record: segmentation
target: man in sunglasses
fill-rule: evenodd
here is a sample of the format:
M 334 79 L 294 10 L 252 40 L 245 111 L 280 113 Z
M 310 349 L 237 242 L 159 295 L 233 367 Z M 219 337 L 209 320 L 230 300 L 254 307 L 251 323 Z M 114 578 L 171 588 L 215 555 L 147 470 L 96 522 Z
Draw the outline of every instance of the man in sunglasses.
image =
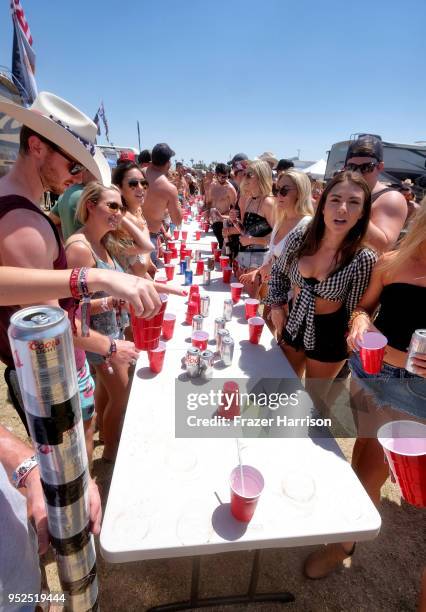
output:
M 208 194 L 207 206 L 206 207 L 210 215 L 212 223 L 212 228 L 221 250 L 223 246 L 224 240 L 222 232 L 224 219 L 228 217 L 231 206 L 235 205 L 237 199 L 237 195 L 236 191 L 229 181 L 229 168 L 226 164 L 220 163 L 215 167 L 216 183 L 211 184 Z
M 361 136 L 350 144 L 346 157 L 345 169 L 360 173 L 368 184 L 372 193 L 372 210 L 366 240 L 379 254 L 393 249 L 397 241 L 406 219 L 408 211 L 406 201 L 399 191 L 380 182 L 379 175 L 384 170 L 382 142 L 378 137 L 366 134 Z

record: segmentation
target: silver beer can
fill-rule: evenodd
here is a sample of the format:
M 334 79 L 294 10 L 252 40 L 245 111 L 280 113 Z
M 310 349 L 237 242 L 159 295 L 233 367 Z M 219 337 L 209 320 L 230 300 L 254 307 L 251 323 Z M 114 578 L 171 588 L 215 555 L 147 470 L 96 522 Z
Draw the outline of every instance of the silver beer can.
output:
M 198 315 L 194 315 L 192 319 L 192 331 L 198 331 L 202 330 L 204 317 L 200 314 Z
M 201 259 L 201 251 L 199 250 L 195 250 L 194 255 L 194 261 L 197 262 Z
M 234 341 L 230 335 L 225 335 L 227 336 L 222 337 L 220 351 L 220 356 L 222 361 L 225 366 L 229 366 L 232 365 L 233 356 L 234 352 Z
M 187 270 L 191 270 L 191 257 L 189 256 L 185 256 L 186 271 Z
M 213 352 L 209 350 L 206 350 L 201 353 L 200 358 L 200 374 L 203 379 L 208 380 L 212 378 L 213 374 L 213 368 L 214 356 Z
M 217 352 L 221 353 L 221 349 L 223 338 L 229 336 L 229 330 L 228 330 L 224 328 L 218 330 L 216 338 L 216 344 Z
M 224 301 L 223 314 L 223 318 L 227 321 L 231 321 L 232 317 L 233 309 L 233 304 L 232 299 L 225 299 Z
M 210 285 L 211 277 L 211 271 L 205 267 L 203 273 L 203 284 L 206 285 Z
M 409 372 L 413 374 L 419 374 L 414 369 L 413 362 L 413 358 L 415 353 L 426 353 L 426 329 L 418 329 L 413 332 L 408 351 L 406 364 L 405 369 Z
M 199 349 L 195 347 L 192 347 L 187 350 L 185 361 L 186 369 L 189 377 L 194 378 L 199 375 L 200 363 L 200 353 L 201 353 Z
M 209 271 L 214 271 L 215 269 L 215 263 L 214 256 L 209 256 L 207 260 L 207 266 Z
M 219 329 L 224 329 L 226 324 L 226 322 L 224 318 L 222 317 L 216 317 L 214 321 L 214 335 L 216 338 Z
M 207 317 L 209 315 L 210 297 L 211 296 L 205 295 L 206 296 L 202 295 L 200 299 L 200 313 L 203 317 Z

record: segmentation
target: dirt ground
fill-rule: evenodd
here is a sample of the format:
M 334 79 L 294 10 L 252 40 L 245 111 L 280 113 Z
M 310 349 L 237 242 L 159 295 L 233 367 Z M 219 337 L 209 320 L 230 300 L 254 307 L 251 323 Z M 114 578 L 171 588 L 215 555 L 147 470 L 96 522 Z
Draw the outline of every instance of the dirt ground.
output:
M 310 581 L 304 578 L 301 571 L 303 561 L 312 548 L 275 549 L 262 552 L 261 573 L 257 591 L 291 591 L 297 600 L 287 605 L 287 611 L 307 612 L 328 611 L 374 612 L 385 611 L 411 612 L 416 610 L 422 566 L 426 565 L 426 513 L 401 501 L 398 488 L 388 480 L 383 490 L 381 507 L 382 531 L 376 539 L 359 545 L 349 566 L 321 581 Z M 141 612 L 152 606 L 189 598 L 190 559 L 174 559 L 118 564 L 104 562 L 98 550 L 97 561 L 101 610 L 109 612 Z M 252 552 L 217 554 L 203 558 L 201 569 L 201 596 L 209 596 L 246 591 Z M 21 438 L 26 439 L 25 431 L 12 407 L 8 403 L 1 369 L 0 374 L 0 422 Z M 100 461 L 102 446 L 97 442 L 94 455 L 93 475 L 101 489 L 103 506 L 106 502 L 112 469 Z M 236 605 L 210 609 L 228 611 L 247 610 L 272 611 L 282 609 L 282 604 L 269 604 Z M 53 555 L 49 552 L 43 560 L 51 590 L 60 591 Z M 338 441 L 346 457 L 350 457 L 354 440 L 343 439 Z

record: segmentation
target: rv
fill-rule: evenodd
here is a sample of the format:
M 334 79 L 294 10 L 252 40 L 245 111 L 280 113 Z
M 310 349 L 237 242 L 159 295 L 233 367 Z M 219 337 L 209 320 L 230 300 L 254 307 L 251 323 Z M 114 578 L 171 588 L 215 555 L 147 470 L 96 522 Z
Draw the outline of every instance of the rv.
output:
M 0 112 L 0 177 L 7 173 L 11 165 L 13 164 L 17 157 L 19 146 L 19 140 L 20 124 L 3 113 Z M 17 88 L 5 73 L 0 72 L 0 99 L 3 101 L 13 102 L 22 106 L 22 100 Z

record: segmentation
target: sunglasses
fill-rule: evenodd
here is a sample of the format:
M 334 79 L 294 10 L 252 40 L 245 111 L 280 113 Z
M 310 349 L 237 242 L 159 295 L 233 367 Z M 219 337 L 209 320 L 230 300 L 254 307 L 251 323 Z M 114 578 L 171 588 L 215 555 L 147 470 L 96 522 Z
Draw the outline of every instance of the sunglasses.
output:
M 124 210 L 122 205 L 117 203 L 118 202 L 106 202 L 107 207 L 111 210 L 115 212 L 120 211 L 118 212 L 123 212 L 123 210 Z
M 146 185 L 146 180 L 144 179 L 130 179 L 127 184 L 128 186 L 129 187 L 133 189 L 138 187 L 140 185 L 141 187 L 145 187 Z
M 44 139 L 39 138 L 44 142 L 53 150 L 63 157 L 69 162 L 68 171 L 71 176 L 75 176 L 87 169 L 84 166 L 69 156 L 58 146 L 56 144 Z
M 358 164 L 350 163 L 345 166 L 345 170 L 356 172 L 359 171 L 363 175 L 371 172 L 378 166 L 379 162 L 366 162 L 368 163 Z
M 297 190 L 296 188 L 292 188 L 287 186 L 284 186 L 279 189 L 277 187 L 276 194 L 277 195 L 282 195 L 280 196 L 285 197 L 292 191 Z

